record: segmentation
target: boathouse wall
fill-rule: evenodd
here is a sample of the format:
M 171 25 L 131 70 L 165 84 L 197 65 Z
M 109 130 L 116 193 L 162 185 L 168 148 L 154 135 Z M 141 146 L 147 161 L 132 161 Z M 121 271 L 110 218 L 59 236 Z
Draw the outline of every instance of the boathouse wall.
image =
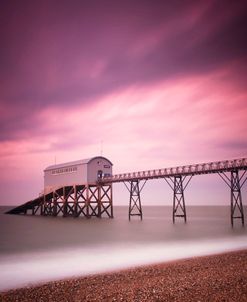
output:
M 89 184 L 92 185 L 96 185 L 98 180 L 103 177 L 112 175 L 112 168 L 113 164 L 107 158 L 100 156 L 96 157 L 70 162 L 48 166 L 44 171 L 44 191 L 46 192 L 51 191 L 60 187 L 82 184 L 85 185 Z

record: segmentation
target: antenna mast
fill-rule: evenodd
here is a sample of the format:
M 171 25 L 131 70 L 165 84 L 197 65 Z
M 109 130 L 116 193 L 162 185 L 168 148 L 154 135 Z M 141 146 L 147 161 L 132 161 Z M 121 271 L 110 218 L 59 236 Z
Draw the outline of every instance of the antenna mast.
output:
M 102 157 L 103 153 L 103 140 L 101 140 L 100 149 L 100 154 Z

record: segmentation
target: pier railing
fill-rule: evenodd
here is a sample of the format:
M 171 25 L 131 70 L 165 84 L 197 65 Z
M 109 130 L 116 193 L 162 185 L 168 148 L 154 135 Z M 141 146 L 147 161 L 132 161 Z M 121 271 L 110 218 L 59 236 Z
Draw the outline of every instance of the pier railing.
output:
M 239 159 L 227 160 L 221 161 L 204 163 L 189 165 L 180 166 L 167 168 L 150 170 L 134 172 L 117 174 L 110 176 L 105 176 L 100 182 L 104 183 L 111 182 L 117 182 L 128 181 L 138 179 L 138 180 L 159 178 L 176 176 L 179 175 L 183 176 L 190 175 L 194 175 L 214 173 L 224 172 L 231 171 L 235 169 L 242 170 L 247 170 L 247 158 L 243 158 Z
M 140 194 L 146 182 L 151 179 L 163 178 L 173 191 L 173 222 L 175 222 L 175 218 L 180 217 L 184 218 L 185 223 L 187 221 L 186 208 L 185 204 L 184 191 L 188 185 L 191 179 L 195 175 L 208 174 L 217 173 L 230 189 L 231 197 L 231 221 L 232 227 L 234 219 L 241 219 L 242 224 L 244 227 L 244 214 L 241 191 L 242 187 L 247 180 L 247 158 L 239 158 L 241 159 L 236 159 L 188 165 L 159 169 L 117 174 L 110 176 L 106 176 L 99 180 L 99 185 L 111 184 L 112 183 L 123 182 L 130 193 L 129 212 L 129 219 L 133 216 L 139 216 L 142 220 L 142 210 Z

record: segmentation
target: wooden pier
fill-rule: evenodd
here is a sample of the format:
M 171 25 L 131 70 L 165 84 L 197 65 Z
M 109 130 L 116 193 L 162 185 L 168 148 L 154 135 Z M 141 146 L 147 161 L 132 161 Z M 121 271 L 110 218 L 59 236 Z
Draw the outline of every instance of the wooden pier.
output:
M 101 185 L 84 185 L 64 186 L 28 202 L 7 212 L 7 214 L 27 214 L 49 216 L 55 216 L 62 215 L 64 218 L 69 216 L 76 217 L 83 216 L 89 218 L 94 216 L 99 218 L 105 215 L 110 218 L 113 218 L 112 189 L 112 184 L 103 184 Z
M 167 168 L 119 174 L 99 178 L 97 185 L 84 185 L 64 186 L 52 191 L 11 210 L 7 214 L 26 214 L 30 212 L 33 215 L 37 214 L 54 216 L 61 215 L 65 217 L 70 216 L 76 217 L 83 216 L 89 218 L 94 216 L 99 217 L 106 216 L 113 219 L 113 208 L 112 187 L 113 183 L 123 182 L 130 194 L 129 203 L 129 220 L 133 216 L 139 216 L 142 220 L 143 216 L 141 201 L 141 191 L 148 180 L 157 179 L 164 179 L 173 192 L 173 208 L 172 217 L 174 224 L 176 218 L 183 218 L 185 223 L 187 220 L 185 198 L 184 191 L 194 176 L 209 174 L 218 174 L 220 177 L 230 189 L 230 213 L 231 223 L 232 227 L 235 219 L 239 219 L 244 227 L 244 214 L 241 190 L 247 179 L 247 158 L 228 160 Z

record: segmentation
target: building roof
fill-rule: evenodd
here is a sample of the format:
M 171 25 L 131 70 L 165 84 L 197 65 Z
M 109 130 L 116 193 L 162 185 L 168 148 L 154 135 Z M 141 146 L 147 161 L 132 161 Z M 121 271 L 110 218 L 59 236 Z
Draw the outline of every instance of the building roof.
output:
M 93 160 L 98 158 L 99 159 L 104 159 L 108 161 L 111 165 L 113 165 L 111 161 L 108 159 L 104 157 L 100 156 L 96 156 L 96 157 L 89 158 L 87 159 L 83 159 L 75 161 L 64 163 L 59 164 L 51 165 L 47 167 L 46 167 L 44 171 L 48 171 L 48 170 L 61 168 L 71 166 L 81 165 L 90 163 Z

